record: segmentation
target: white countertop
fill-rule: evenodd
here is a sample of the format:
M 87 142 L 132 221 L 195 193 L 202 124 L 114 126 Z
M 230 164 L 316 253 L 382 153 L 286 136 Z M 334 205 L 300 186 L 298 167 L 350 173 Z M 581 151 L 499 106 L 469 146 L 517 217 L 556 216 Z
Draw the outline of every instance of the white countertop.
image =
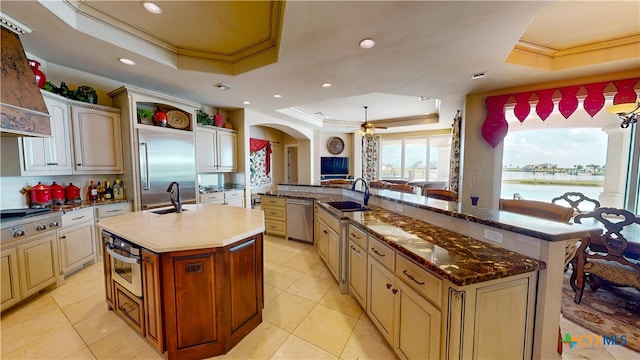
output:
M 101 228 L 157 253 L 218 247 L 222 247 L 264 231 L 264 216 L 262 210 L 257 210 L 221 205 L 184 205 L 182 214 L 172 213 L 161 215 L 155 214 L 148 210 L 128 213 L 100 221 L 97 225 Z

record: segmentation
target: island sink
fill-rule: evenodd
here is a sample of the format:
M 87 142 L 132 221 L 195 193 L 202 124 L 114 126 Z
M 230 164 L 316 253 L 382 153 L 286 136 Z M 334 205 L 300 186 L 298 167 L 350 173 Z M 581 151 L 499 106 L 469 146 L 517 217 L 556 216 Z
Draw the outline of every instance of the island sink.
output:
M 359 203 L 351 201 L 336 201 L 334 202 L 327 202 L 327 204 L 339 210 L 344 212 L 359 211 L 365 211 L 370 209 L 366 207 Z

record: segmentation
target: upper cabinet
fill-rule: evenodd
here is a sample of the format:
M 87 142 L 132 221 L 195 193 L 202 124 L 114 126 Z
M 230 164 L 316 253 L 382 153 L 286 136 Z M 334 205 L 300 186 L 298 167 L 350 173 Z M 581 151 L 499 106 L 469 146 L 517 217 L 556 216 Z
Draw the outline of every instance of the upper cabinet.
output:
M 196 131 L 197 155 L 197 162 L 198 172 L 232 172 L 237 170 L 237 132 L 234 130 L 204 126 L 197 126 Z
M 98 173 L 102 174 L 113 173 L 118 174 L 123 172 L 123 161 L 120 117 L 119 112 L 113 112 L 76 106 L 71 106 L 72 113 L 74 148 L 74 174 L 91 174 Z
M 51 118 L 52 136 L 47 138 L 3 138 L 2 149 L 3 175 L 37 176 L 46 175 L 101 174 L 121 174 L 123 170 L 123 163 L 120 115 L 119 109 L 75 101 L 41 90 Z
M 69 114 L 69 106 L 68 101 L 48 96 L 43 90 L 43 97 L 49 113 L 51 116 L 50 120 L 52 133 L 50 138 L 21 138 L 19 142 L 21 149 L 23 175 L 62 175 L 71 174 L 73 169 L 72 162 L 71 124 Z

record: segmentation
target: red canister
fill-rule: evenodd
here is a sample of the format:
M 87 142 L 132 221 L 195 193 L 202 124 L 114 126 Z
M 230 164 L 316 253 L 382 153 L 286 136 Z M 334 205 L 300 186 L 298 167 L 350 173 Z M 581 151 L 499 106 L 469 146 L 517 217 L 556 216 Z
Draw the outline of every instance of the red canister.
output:
M 49 186 L 50 196 L 53 205 L 60 205 L 64 204 L 65 198 L 64 190 L 62 186 L 58 185 L 55 181 Z
M 69 184 L 65 189 L 65 197 L 67 202 L 70 203 L 81 203 L 80 188 L 79 188 L 71 183 L 69 183 Z
M 157 108 L 152 116 L 152 121 L 154 125 L 159 126 L 166 127 L 167 125 L 167 114 L 158 107 Z
M 50 204 L 50 192 L 49 187 L 45 184 L 38 182 L 38 184 L 34 186 L 29 190 L 30 194 L 30 206 L 33 208 L 37 208 L 44 207 Z

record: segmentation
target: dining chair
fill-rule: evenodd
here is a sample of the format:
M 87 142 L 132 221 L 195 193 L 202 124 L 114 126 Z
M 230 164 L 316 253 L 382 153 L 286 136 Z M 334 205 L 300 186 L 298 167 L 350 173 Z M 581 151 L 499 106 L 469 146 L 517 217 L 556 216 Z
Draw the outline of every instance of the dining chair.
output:
M 413 186 L 405 184 L 389 184 L 389 190 L 392 190 L 405 193 L 409 193 L 416 194 L 416 192 L 417 188 Z
M 579 192 L 566 192 L 559 196 L 552 199 L 551 202 L 555 204 L 559 202 L 562 204 L 562 202 L 567 203 L 570 207 L 574 209 L 574 213 L 578 214 L 585 211 L 580 209 L 580 204 L 585 203 L 592 203 L 593 207 L 591 211 L 601 206 L 599 200 L 592 199 Z
M 383 188 L 388 188 L 389 185 L 390 184 L 384 181 L 370 181 L 369 184 L 370 188 L 380 188 L 385 189 Z
M 429 198 L 431 198 L 448 201 L 456 202 L 458 197 L 456 192 L 451 191 L 442 189 L 438 189 L 426 188 L 428 189 L 423 189 L 424 195 L 425 196 Z
M 630 244 L 623 232 L 635 224 L 640 225 L 640 218 L 627 210 L 605 207 L 600 207 L 589 213 L 575 215 L 574 222 L 582 223 L 583 219 L 592 218 L 604 227 L 604 232 L 600 235 L 587 235 L 582 240 L 574 260 L 574 271 L 570 279 L 572 286 L 576 292 L 574 302 L 581 303 L 585 282 L 589 280 L 591 289 L 595 291 L 601 286 L 601 279 L 614 286 L 625 287 L 633 287 L 640 290 L 640 260 L 636 260 L 629 257 Z M 640 247 L 635 247 L 635 253 Z
M 499 209 L 504 211 L 513 212 L 525 215 L 542 218 L 549 220 L 564 222 L 568 222 L 573 215 L 573 209 L 556 204 L 540 201 L 530 200 L 499 199 Z
M 346 179 L 332 179 L 330 180 L 329 181 L 329 185 L 340 185 L 351 184 L 351 181 Z

